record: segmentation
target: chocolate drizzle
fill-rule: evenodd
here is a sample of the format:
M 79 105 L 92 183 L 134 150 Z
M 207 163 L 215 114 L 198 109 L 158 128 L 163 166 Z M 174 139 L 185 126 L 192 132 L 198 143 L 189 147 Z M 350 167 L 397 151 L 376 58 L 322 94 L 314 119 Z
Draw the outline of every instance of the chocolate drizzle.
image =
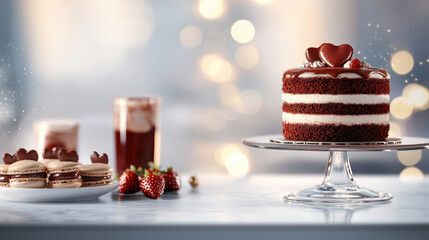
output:
M 358 68 L 354 68 L 332 67 L 324 67 L 322 68 L 298 68 L 290 69 L 285 72 L 282 79 L 289 78 L 295 79 L 300 77 L 298 76 L 303 73 L 325 74 L 335 79 L 339 75 L 343 73 L 353 73 L 357 74 L 366 80 L 369 80 L 372 73 L 377 73 L 381 75 L 385 78 L 389 75 L 387 73 L 384 69 L 374 68 L 364 68 L 366 67 Z M 287 76 L 289 75 L 290 77 Z

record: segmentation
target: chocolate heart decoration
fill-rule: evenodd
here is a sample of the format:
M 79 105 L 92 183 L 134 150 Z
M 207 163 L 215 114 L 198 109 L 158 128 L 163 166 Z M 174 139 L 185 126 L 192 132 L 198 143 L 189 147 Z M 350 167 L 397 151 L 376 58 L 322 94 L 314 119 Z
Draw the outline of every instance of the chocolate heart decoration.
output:
M 27 152 L 27 159 L 29 160 L 33 160 L 37 161 L 38 159 L 38 155 L 37 151 L 33 150 L 31 150 Z
M 107 154 L 103 153 L 102 155 L 101 153 L 101 157 L 95 150 L 91 155 L 91 162 L 94 163 L 101 163 L 108 164 L 108 158 Z
M 319 54 L 319 48 L 309 47 L 311 48 L 307 48 L 305 53 L 306 57 L 309 62 L 319 61 L 321 60 Z
M 350 59 L 352 58 L 353 54 L 353 49 L 350 45 L 346 44 L 345 44 L 338 46 L 328 43 L 323 43 L 319 48 L 319 55 L 322 60 L 329 66 L 334 67 L 340 67 Z
M 77 152 L 75 151 L 70 151 L 70 152 L 65 149 L 60 149 L 58 153 L 58 157 L 59 161 L 67 161 L 78 162 L 79 158 Z
M 35 150 L 31 150 L 27 152 L 27 150 L 23 148 L 20 148 L 15 154 L 17 161 L 26 160 L 32 160 L 37 161 L 38 159 L 38 154 Z
M 55 147 L 51 149 L 45 149 L 44 154 L 43 152 L 43 157 L 49 159 L 57 159 L 58 157 L 58 153 L 60 149 L 59 149 Z
M 11 164 L 17 161 L 16 157 L 14 156 L 16 155 L 10 155 L 9 153 L 5 153 L 3 157 L 3 162 L 6 164 Z

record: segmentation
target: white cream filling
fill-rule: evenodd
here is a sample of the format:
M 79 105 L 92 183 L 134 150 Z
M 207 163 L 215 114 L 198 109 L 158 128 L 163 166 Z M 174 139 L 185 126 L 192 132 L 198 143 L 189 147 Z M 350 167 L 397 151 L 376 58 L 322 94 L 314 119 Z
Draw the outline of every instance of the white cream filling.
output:
M 314 124 L 340 124 L 344 125 L 367 124 L 389 124 L 389 114 L 371 115 L 326 115 L 304 114 L 297 114 L 287 113 L 283 112 L 282 117 L 283 122 L 288 123 Z
M 374 104 L 389 103 L 390 99 L 388 94 L 377 95 L 371 94 L 349 94 L 339 95 L 317 94 L 297 94 L 283 93 L 282 96 L 283 101 L 292 104 L 296 103 L 315 104 L 333 103 L 356 104 Z
M 342 73 L 338 75 L 337 78 L 348 78 L 353 79 L 358 78 L 362 78 L 359 74 L 353 73 Z
M 319 77 L 326 77 L 333 78 L 330 75 L 326 74 L 317 74 L 310 72 L 305 72 L 300 74 L 299 73 L 298 77 L 303 78 Z
M 298 75 L 299 78 L 306 78 L 319 77 L 323 77 L 332 78 L 330 75 L 326 74 L 316 74 L 312 72 L 305 72 Z M 342 73 L 338 75 L 337 78 L 344 78 L 351 79 L 362 78 L 359 74 L 353 73 Z M 383 79 L 390 79 L 390 75 L 388 75 L 385 77 L 381 74 L 377 72 L 373 72 L 370 74 L 370 78 Z
M 381 79 L 390 79 L 390 75 L 388 75 L 385 77 L 381 74 L 376 72 L 372 72 L 370 75 L 370 78 Z

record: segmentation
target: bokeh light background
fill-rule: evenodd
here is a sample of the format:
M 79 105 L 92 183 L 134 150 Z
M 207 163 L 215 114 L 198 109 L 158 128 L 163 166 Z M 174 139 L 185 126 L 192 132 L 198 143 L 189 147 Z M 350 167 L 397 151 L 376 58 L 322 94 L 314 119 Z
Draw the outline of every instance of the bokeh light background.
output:
M 92 0 L 88 1 L 21 0 L 0 2 L 0 114 L 1 152 L 13 152 L 19 147 L 34 147 L 33 123 L 39 119 L 50 118 L 75 118 L 81 125 L 79 147 L 82 162 L 88 162 L 91 150 L 98 150 L 114 157 L 111 102 L 114 96 L 137 96 L 150 93 L 162 95 L 162 165 L 172 165 L 180 171 L 194 173 L 227 173 L 237 178 L 252 173 L 322 173 L 328 153 L 266 151 L 246 148 L 240 144 L 242 138 L 255 135 L 281 133 L 281 76 L 286 69 L 298 66 L 304 59 L 305 48 L 327 42 L 338 44 L 349 43 L 355 48 L 355 57 L 368 62 L 373 66 L 385 68 L 391 74 L 391 136 L 429 136 L 427 121 L 429 114 L 429 47 L 429 1 L 341 1 L 219 0 L 142 1 L 132 0 Z M 429 171 L 428 153 L 420 151 L 409 152 L 357 153 L 350 154 L 355 173 L 393 173 L 405 178 L 420 179 Z

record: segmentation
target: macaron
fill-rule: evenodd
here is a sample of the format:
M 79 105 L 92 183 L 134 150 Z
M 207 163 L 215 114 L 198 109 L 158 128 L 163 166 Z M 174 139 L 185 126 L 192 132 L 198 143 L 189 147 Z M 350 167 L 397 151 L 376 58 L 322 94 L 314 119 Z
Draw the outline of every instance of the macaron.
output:
M 48 181 L 48 188 L 77 188 L 81 187 L 82 183 L 81 177 L 79 173 L 79 167 L 82 166 L 78 163 L 79 157 L 76 151 L 68 151 L 64 149 L 60 149 L 58 153 L 58 161 L 54 161 L 50 162 L 47 166 L 47 172 L 49 176 Z
M 44 153 L 42 154 L 43 158 L 38 160 L 40 162 L 44 164 L 45 166 L 45 167 L 50 163 L 58 160 L 58 155 L 59 149 L 55 147 L 51 149 L 45 149 Z
M 9 187 L 9 176 L 7 172 L 8 172 L 8 168 L 9 166 L 5 164 L 0 164 L 0 187 Z
M 4 164 L 1 164 L 0 167 L 0 187 L 9 187 L 9 182 L 10 176 L 8 173 L 8 169 L 10 165 L 11 164 L 17 161 L 15 155 L 11 155 L 7 153 L 5 155 L 4 153 L 3 160 Z
M 31 150 L 27 152 L 26 149 L 20 148 L 15 154 L 17 161 L 9 166 L 8 171 L 10 178 L 9 182 L 11 188 L 46 188 L 46 178 L 47 176 L 45 167 L 42 163 L 38 162 L 38 155 L 35 150 Z
M 80 169 L 80 174 L 82 178 L 83 182 L 83 187 L 87 187 L 100 186 L 110 184 L 114 181 L 111 179 L 113 172 L 113 168 L 108 165 L 108 157 L 104 152 L 101 156 L 96 152 L 94 151 L 91 156 L 91 160 L 92 164 L 82 165 Z

